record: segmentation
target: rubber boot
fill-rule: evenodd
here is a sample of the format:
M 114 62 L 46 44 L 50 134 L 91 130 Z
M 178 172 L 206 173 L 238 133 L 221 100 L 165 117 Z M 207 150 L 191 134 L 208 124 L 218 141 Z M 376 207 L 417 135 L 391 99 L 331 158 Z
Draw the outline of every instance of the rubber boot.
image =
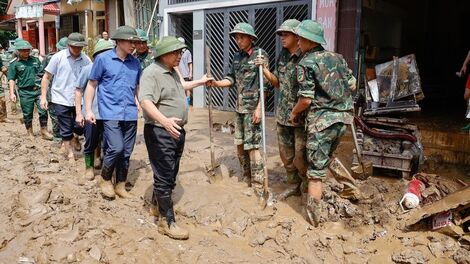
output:
M 94 174 L 93 159 L 94 161 L 93 153 L 91 154 L 85 154 L 85 170 L 86 168 L 85 174 L 85 178 L 90 181 L 94 180 L 95 176 Z
M 101 191 L 103 196 L 106 198 L 110 199 L 114 199 L 116 194 L 114 190 L 114 187 L 111 181 L 112 175 L 114 168 L 110 168 L 105 166 L 103 166 L 101 174 L 103 180 L 100 184 Z
M 167 192 L 166 193 L 158 197 L 158 201 L 160 213 L 163 216 L 159 218 L 158 225 L 158 232 L 171 238 L 175 239 L 184 240 L 189 238 L 189 232 L 185 229 L 176 224 L 173 208 L 173 203 L 171 199 L 171 193 Z
M 152 199 L 150 205 L 150 210 L 149 208 L 150 215 L 151 215 L 158 218 L 160 214 L 158 205 L 158 201 L 155 194 L 155 190 L 152 195 Z
M 305 209 L 306 209 L 307 221 L 313 226 L 317 228 L 320 222 L 321 210 L 321 206 L 319 202 L 314 198 L 311 195 L 310 197 L 307 193 L 307 203 Z
M 117 195 L 121 198 L 130 199 L 128 198 L 133 198 L 133 194 L 132 196 L 125 188 L 125 186 L 126 182 L 118 182 L 116 185 L 114 190 Z
M 52 134 L 48 132 L 47 127 L 41 127 L 41 130 L 40 130 L 42 138 L 45 140 L 49 140 L 49 141 L 53 139 L 53 135 Z
M 102 165 L 101 154 L 101 144 L 99 143 L 95 149 L 94 152 L 94 156 L 95 158 L 93 163 L 94 163 L 95 170 L 96 169 L 101 169 Z
M 238 156 L 240 164 L 240 165 L 242 168 L 243 174 L 242 179 L 243 181 L 248 183 L 248 187 L 251 187 L 251 173 L 250 160 L 249 155 L 247 151 L 245 151 L 243 155 L 238 154 L 240 155 Z

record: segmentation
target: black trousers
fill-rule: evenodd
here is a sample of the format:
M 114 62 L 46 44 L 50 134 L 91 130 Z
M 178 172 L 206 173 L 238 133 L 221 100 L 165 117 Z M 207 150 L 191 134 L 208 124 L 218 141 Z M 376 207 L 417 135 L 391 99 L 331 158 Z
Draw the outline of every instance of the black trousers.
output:
M 171 195 L 172 191 L 176 185 L 176 179 L 179 169 L 181 157 L 183 153 L 185 140 L 185 132 L 183 128 L 180 132 L 180 137 L 177 139 L 172 138 L 170 134 L 163 128 L 152 125 L 146 124 L 144 128 L 144 137 L 151 166 L 153 170 L 154 184 L 154 195 L 158 196 L 167 195 Z

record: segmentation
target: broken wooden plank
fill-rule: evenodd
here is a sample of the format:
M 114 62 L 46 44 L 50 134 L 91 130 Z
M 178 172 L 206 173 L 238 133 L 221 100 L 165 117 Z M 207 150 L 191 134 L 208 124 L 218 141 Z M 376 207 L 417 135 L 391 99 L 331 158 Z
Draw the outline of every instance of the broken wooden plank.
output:
M 415 224 L 423 219 L 424 219 L 438 213 L 443 212 L 454 209 L 460 206 L 470 206 L 470 188 L 467 187 L 454 193 L 450 194 L 444 198 L 434 203 L 425 206 L 417 210 L 410 212 L 409 216 L 405 220 L 405 224 L 407 227 Z

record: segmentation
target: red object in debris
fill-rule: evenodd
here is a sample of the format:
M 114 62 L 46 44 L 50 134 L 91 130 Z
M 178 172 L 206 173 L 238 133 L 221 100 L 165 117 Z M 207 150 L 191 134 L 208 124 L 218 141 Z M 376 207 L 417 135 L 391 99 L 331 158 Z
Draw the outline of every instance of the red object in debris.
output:
M 407 191 L 408 193 L 412 193 L 418 197 L 421 201 L 421 193 L 425 188 L 425 184 L 421 181 L 417 179 L 414 178 L 409 182 Z

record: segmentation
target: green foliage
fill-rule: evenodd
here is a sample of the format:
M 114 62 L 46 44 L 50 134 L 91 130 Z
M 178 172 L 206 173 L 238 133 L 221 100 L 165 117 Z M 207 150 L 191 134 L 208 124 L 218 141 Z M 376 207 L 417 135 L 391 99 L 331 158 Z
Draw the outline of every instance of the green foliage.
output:
M 11 40 L 13 40 L 18 37 L 17 36 L 15 31 L 8 31 L 0 30 L 0 44 L 5 48 L 9 47 L 8 46 L 8 41 Z

